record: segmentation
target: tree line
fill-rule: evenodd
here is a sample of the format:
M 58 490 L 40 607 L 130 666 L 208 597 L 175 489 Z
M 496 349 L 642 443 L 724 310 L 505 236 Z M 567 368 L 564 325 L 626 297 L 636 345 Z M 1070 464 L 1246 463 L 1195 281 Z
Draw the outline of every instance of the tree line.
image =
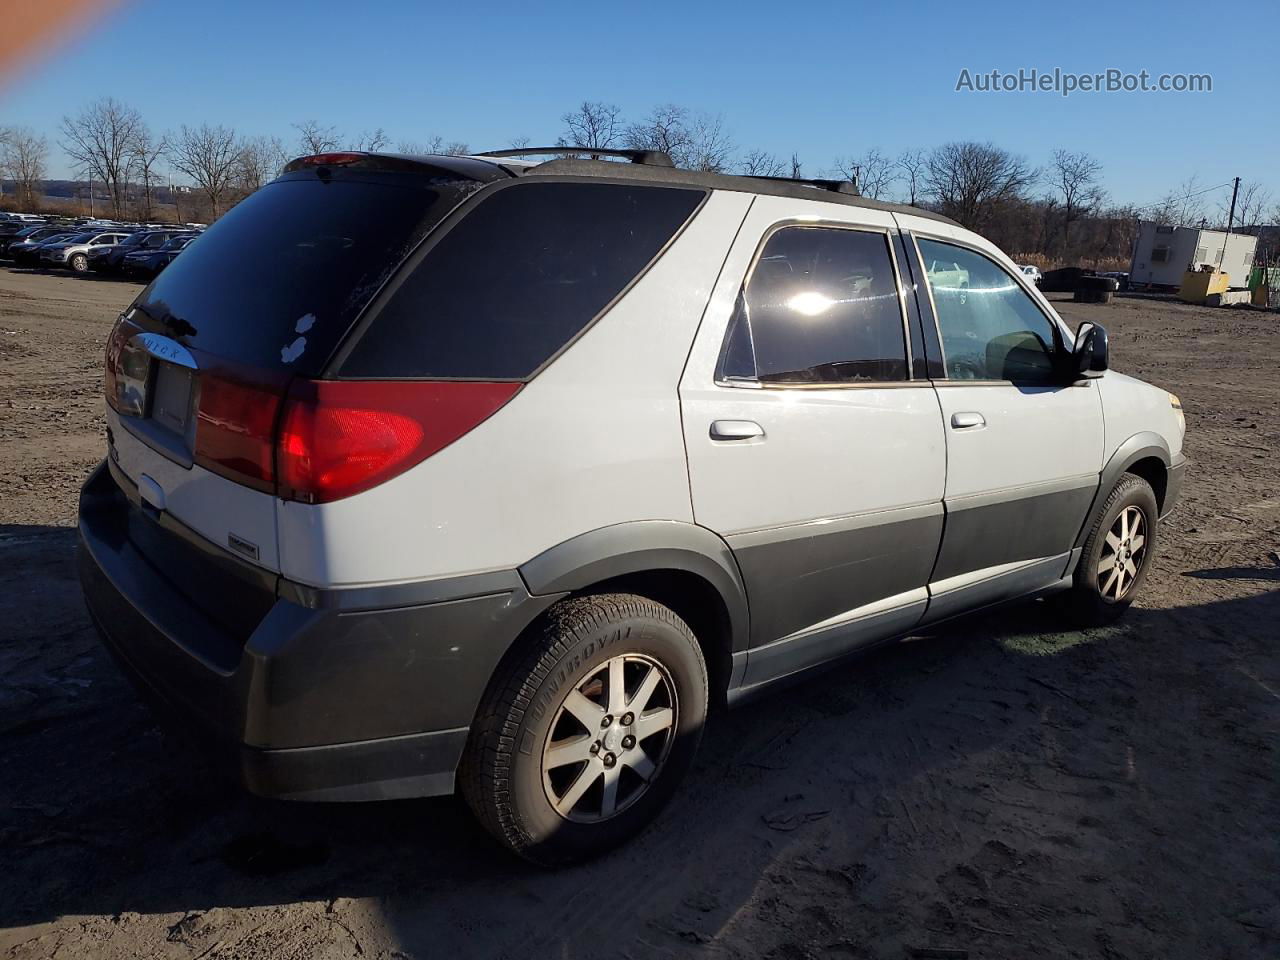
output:
M 1089 153 L 1060 147 L 1040 166 L 991 142 L 955 142 L 888 154 L 875 147 L 835 157 L 826 166 L 803 162 L 798 152 L 782 155 L 737 144 L 720 115 L 698 112 L 677 104 L 660 104 L 638 119 L 628 120 L 618 106 L 602 101 L 585 101 L 563 114 L 556 144 L 590 151 L 623 148 L 664 151 L 678 167 L 702 171 L 776 177 L 850 180 L 863 196 L 928 208 L 982 233 L 1014 255 L 1043 264 L 1127 262 L 1139 218 L 1181 225 L 1225 225 L 1229 191 L 1205 187 L 1194 177 L 1170 189 L 1159 202 L 1142 207 L 1113 200 L 1102 187 L 1103 165 Z M 212 219 L 274 177 L 292 156 L 347 149 L 422 154 L 467 155 L 470 145 L 438 136 L 393 142 L 382 127 L 350 136 L 315 119 L 292 124 L 289 137 L 244 134 L 222 124 L 183 125 L 162 133 L 153 132 L 136 108 L 105 96 L 60 121 L 56 140 L 80 178 L 103 185 L 112 216 L 154 220 L 161 165 L 187 179 L 202 201 L 204 217 Z M 50 147 L 48 138 L 23 128 L 0 129 L 0 179 L 11 181 L 18 206 L 34 210 L 41 200 Z M 1242 183 L 1233 225 L 1248 232 L 1280 221 L 1280 203 L 1261 183 Z M 508 141 L 514 149 L 531 146 L 526 136 Z

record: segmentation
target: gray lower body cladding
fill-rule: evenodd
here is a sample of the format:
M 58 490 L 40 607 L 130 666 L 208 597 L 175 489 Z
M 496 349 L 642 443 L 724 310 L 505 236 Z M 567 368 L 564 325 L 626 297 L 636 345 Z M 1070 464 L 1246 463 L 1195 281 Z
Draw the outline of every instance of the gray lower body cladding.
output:
M 1096 474 L 943 502 L 738 535 L 728 538 L 742 569 L 750 603 L 752 623 L 752 648 L 735 656 L 741 681 L 729 698 L 736 702 L 745 693 L 910 631 L 988 605 L 1030 595 L 1063 585 L 1076 559 L 1070 545 L 1098 489 Z
M 943 507 L 938 503 L 733 536 L 728 539 L 740 565 L 750 604 L 752 647 L 767 644 L 845 612 L 927 584 L 943 530 Z
M 1050 484 L 1042 484 L 996 494 L 954 499 L 947 502 L 945 534 L 930 581 L 941 581 L 973 571 L 1021 561 L 1055 556 L 1069 550 L 1098 489 L 1098 477 L 1094 475 Z
M 557 597 L 530 597 L 515 571 L 383 589 L 318 591 L 279 581 L 262 619 L 242 637 L 207 616 L 156 562 L 158 545 L 137 533 L 139 525 L 156 539 L 165 535 L 147 526 L 158 524 L 103 465 L 87 482 L 81 504 L 79 570 L 88 608 L 106 646 L 149 699 L 233 755 L 245 784 L 257 793 L 301 799 L 371 799 L 450 792 L 471 719 L 499 660 L 524 627 Z M 261 578 L 246 578 L 239 588 L 220 583 L 225 604 L 263 605 Z M 184 553 L 181 543 L 172 545 L 174 556 Z

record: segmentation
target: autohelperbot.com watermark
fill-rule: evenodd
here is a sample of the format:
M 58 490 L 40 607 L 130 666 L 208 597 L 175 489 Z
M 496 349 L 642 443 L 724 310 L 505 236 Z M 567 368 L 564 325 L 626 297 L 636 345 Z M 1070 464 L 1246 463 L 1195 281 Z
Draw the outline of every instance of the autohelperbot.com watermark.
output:
M 997 70 L 978 71 L 962 68 L 955 84 L 955 92 L 1002 93 L 1055 93 L 1065 98 L 1077 93 L 1133 93 L 1137 92 L 1176 93 L 1211 93 L 1213 89 L 1213 75 L 1197 73 L 1152 73 L 1144 69 L 1134 72 L 1112 67 L 1098 72 L 1080 73 L 1055 69 L 1021 68 L 1013 72 Z

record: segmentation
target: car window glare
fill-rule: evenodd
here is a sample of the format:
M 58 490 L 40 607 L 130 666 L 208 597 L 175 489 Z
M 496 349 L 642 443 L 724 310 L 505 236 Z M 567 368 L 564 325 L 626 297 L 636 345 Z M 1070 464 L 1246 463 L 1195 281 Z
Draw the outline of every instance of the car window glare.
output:
M 751 271 L 730 324 L 722 354 L 719 377 L 728 380 L 757 380 L 763 384 L 884 382 L 907 380 L 906 344 L 897 280 L 885 233 L 833 227 L 787 226 L 772 232 Z
M 930 264 L 927 275 L 935 308 L 948 379 L 957 380 L 990 380 L 1034 383 L 1051 381 L 1055 377 L 1054 346 L 1056 339 L 1053 325 L 1012 275 L 991 259 L 975 251 L 925 238 L 918 238 L 921 253 Z

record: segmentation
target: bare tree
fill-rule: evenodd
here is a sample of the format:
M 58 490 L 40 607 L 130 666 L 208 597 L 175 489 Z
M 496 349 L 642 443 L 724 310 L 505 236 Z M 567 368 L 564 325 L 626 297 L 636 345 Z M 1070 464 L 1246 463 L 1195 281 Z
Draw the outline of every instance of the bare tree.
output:
M 678 168 L 687 166 L 693 146 L 693 140 L 689 125 L 689 114 L 686 108 L 673 104 L 664 104 L 655 107 L 643 121 L 628 126 L 623 137 L 625 144 L 632 149 L 654 150 L 668 154 Z
M 682 165 L 691 169 L 709 172 L 722 173 L 728 170 L 735 146 L 723 123 L 722 115 L 702 113 L 695 116 L 690 122 L 690 143 L 688 153 Z
M 895 161 L 884 155 L 876 148 L 870 148 L 863 155 L 856 157 L 839 158 L 835 160 L 833 173 L 839 177 L 854 183 L 858 191 L 862 196 L 872 199 L 882 199 L 895 179 Z
M 906 187 L 906 197 L 908 204 L 915 206 L 920 198 L 924 177 L 927 167 L 927 154 L 922 150 L 906 150 L 898 156 L 895 162 L 898 179 L 902 181 Z
M 793 152 L 790 161 L 791 173 L 790 175 L 792 179 L 800 179 L 802 176 L 802 164 L 797 153 Z
M 1168 192 L 1160 201 L 1146 208 L 1153 219 L 1159 222 L 1179 226 L 1197 226 L 1207 220 L 1207 207 L 1205 201 L 1206 190 L 1197 176 L 1193 174 L 1176 187 Z
M 300 152 L 304 154 L 319 154 L 338 150 L 343 138 L 334 126 L 325 126 L 314 120 L 309 120 L 302 123 L 291 124 L 298 131 Z
M 259 136 L 245 139 L 241 142 L 235 177 L 238 187 L 246 192 L 255 191 L 278 175 L 288 159 L 282 141 L 277 137 Z
M 926 189 L 944 213 L 970 229 L 981 229 L 1002 204 L 1024 200 L 1027 189 L 1036 178 L 1037 172 L 1022 159 L 990 143 L 954 142 L 933 148 L 926 161 L 925 182 Z
M 443 153 L 449 156 L 464 156 L 471 154 L 471 148 L 466 142 L 460 141 L 453 141 L 448 143 L 444 146 Z
M 445 152 L 445 142 L 441 136 L 432 136 L 425 141 L 407 140 L 401 140 L 396 147 L 399 153 L 411 155 L 439 155 Z
M 63 116 L 60 127 L 62 148 L 75 166 L 91 178 L 102 180 L 107 188 L 115 217 L 122 217 L 134 156 L 131 147 L 144 124 L 138 111 L 110 97 L 104 97 L 90 104 L 75 117 Z
M 1098 177 L 1101 171 L 1101 163 L 1086 153 L 1058 149 L 1053 152 L 1049 172 L 1049 177 L 1056 192 L 1061 196 L 1063 213 L 1063 230 L 1062 241 L 1064 253 L 1069 249 L 1071 225 L 1082 216 L 1090 214 L 1101 205 L 1104 198 L 1098 183 Z
M 521 149 L 529 147 L 531 142 L 530 138 L 527 136 L 519 136 L 510 138 L 508 145 L 509 149 Z
M 206 123 L 194 128 L 183 125 L 178 133 L 168 135 L 170 162 L 179 170 L 187 175 L 204 194 L 208 201 L 214 218 L 220 214 L 223 202 L 227 198 L 242 160 L 242 148 L 232 128 Z
M 14 181 L 16 199 L 20 209 L 33 210 L 41 200 L 49 148 L 47 139 L 26 128 L 13 128 L 0 132 L 0 177 L 6 177 Z
M 360 151 L 377 152 L 384 150 L 390 144 L 390 140 L 383 128 L 379 127 L 373 131 L 362 133 L 356 140 L 353 149 Z
M 1272 205 L 1273 195 L 1258 181 L 1242 181 L 1239 188 L 1235 212 L 1235 225 L 1248 231 L 1254 229 L 1262 222 L 1264 213 Z M 1225 226 L 1230 212 L 1230 198 L 1228 193 L 1224 198 L 1220 213 L 1220 220 Z
M 157 180 L 156 167 L 161 157 L 166 155 L 168 146 L 163 136 L 156 137 L 145 124 L 140 124 L 129 146 L 129 150 L 132 160 L 131 166 L 135 176 L 142 181 L 142 199 L 139 212 L 142 220 L 149 220 L 153 219 L 154 193 Z
M 735 147 L 720 115 L 706 113 L 692 114 L 687 108 L 674 104 L 663 104 L 654 108 L 643 121 L 629 125 L 622 136 L 625 145 L 633 149 L 660 151 L 668 154 L 677 167 L 713 172 L 725 172 L 729 167 Z
M 780 177 L 785 175 L 787 168 L 783 161 L 767 151 L 756 149 L 747 152 L 742 158 L 739 164 L 739 172 L 747 176 L 770 177 Z
M 566 128 L 557 141 L 559 146 L 580 146 L 599 149 L 608 149 L 617 145 L 623 133 L 620 109 L 615 105 L 602 102 L 583 101 L 576 109 L 565 114 L 560 117 Z

